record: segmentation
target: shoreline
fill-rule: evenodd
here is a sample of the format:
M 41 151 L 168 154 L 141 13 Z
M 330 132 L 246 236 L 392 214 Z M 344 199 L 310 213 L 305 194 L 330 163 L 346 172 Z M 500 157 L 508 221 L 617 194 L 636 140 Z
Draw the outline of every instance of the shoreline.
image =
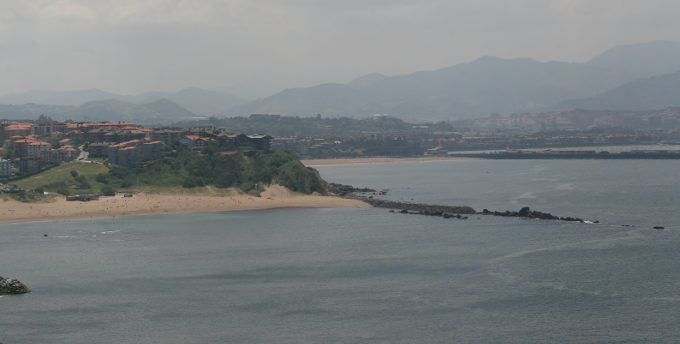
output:
M 83 202 L 77 201 L 66 201 L 65 197 L 59 197 L 52 202 L 36 203 L 25 203 L 13 200 L 0 201 L 0 224 L 90 218 L 158 214 L 204 212 L 211 212 L 292 208 L 366 207 L 371 205 L 359 200 L 354 200 L 331 196 L 309 195 L 295 193 L 281 186 L 272 185 L 263 192 L 260 197 L 243 194 L 236 194 L 225 196 L 182 194 L 157 194 L 139 193 L 130 198 L 116 197 L 102 197 L 96 201 Z
M 324 165 L 360 164 L 381 163 L 412 162 L 448 161 L 451 160 L 479 160 L 479 158 L 435 156 L 429 157 L 420 156 L 418 157 L 374 157 L 352 158 L 338 158 L 316 159 L 302 159 L 301 161 L 305 166 Z

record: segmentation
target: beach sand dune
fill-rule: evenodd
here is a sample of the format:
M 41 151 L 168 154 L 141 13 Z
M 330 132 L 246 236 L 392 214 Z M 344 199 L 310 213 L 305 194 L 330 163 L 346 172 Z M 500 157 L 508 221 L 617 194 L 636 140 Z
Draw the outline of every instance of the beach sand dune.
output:
M 0 201 L 0 223 L 5 223 L 78 218 L 118 216 L 164 213 L 222 211 L 288 208 L 337 207 L 368 207 L 369 205 L 361 201 L 329 196 L 298 194 L 278 185 L 271 185 L 259 197 L 239 193 L 235 191 L 225 196 L 199 195 L 184 193 L 138 193 L 129 199 L 120 196 L 102 197 L 97 201 L 82 202 L 74 201 L 66 201 L 64 197 L 57 197 L 53 202 L 35 203 L 25 203 L 12 200 Z

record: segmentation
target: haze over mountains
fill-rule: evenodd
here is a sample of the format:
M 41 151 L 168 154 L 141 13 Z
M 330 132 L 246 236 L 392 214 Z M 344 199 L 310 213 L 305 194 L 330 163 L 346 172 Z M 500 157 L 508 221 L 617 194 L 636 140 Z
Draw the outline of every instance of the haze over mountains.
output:
M 107 121 L 126 121 L 146 125 L 166 124 L 192 117 L 193 113 L 166 99 L 162 99 L 146 104 L 140 105 L 114 99 L 91 101 L 78 106 L 70 105 L 54 105 L 30 103 L 21 105 L 0 104 L 0 117 L 16 119 L 35 119 L 44 114 L 56 120 L 62 120 Z
M 387 114 L 409 120 L 433 120 L 483 117 L 493 113 L 507 114 L 515 112 L 551 110 L 565 108 L 635 110 L 680 106 L 680 42 L 659 41 L 615 47 L 585 63 L 551 62 L 539 62 L 528 58 L 508 59 L 493 57 L 482 57 L 474 61 L 432 71 L 423 71 L 405 75 L 388 76 L 370 73 L 347 84 L 326 84 L 305 88 L 286 89 L 269 97 L 247 102 L 228 93 L 191 88 L 176 93 L 149 92 L 134 96 L 124 96 L 95 89 L 63 92 L 37 91 L 0 96 L 0 104 L 19 104 L 32 103 L 53 105 L 47 106 L 33 104 L 25 105 L 0 106 L 0 117 L 16 114 L 45 114 L 55 117 L 66 116 L 75 119 L 117 119 L 134 120 L 140 123 L 166 123 L 195 115 L 247 115 L 253 113 L 273 113 L 297 116 L 311 116 L 315 115 L 364 117 L 376 114 Z
M 388 114 L 407 119 L 453 119 L 481 117 L 494 113 L 504 114 L 523 111 L 539 111 L 555 109 L 568 104 L 577 107 L 586 107 L 592 103 L 567 101 L 571 99 L 589 98 L 642 78 L 680 71 L 680 42 L 658 41 L 647 43 L 615 47 L 585 63 L 549 62 L 540 62 L 530 59 L 504 59 L 493 57 L 482 57 L 470 63 L 465 63 L 433 71 L 424 71 L 406 75 L 388 76 L 373 74 L 359 78 L 347 84 L 328 84 L 307 88 L 289 89 L 269 97 L 245 104 L 236 108 L 235 113 L 266 113 L 273 112 L 286 114 L 311 115 L 318 113 L 326 115 L 353 115 Z M 658 105 L 651 101 L 646 102 L 645 106 L 658 107 L 674 105 L 680 105 L 680 87 L 667 90 L 663 93 L 676 96 L 674 102 L 662 102 Z M 643 88 L 664 88 L 671 84 L 656 85 L 663 77 L 636 84 Z M 634 94 L 629 94 L 626 100 L 627 104 L 639 104 Z M 620 108 L 627 105 L 611 104 Z
M 64 91 L 31 90 L 27 92 L 0 96 L 0 104 L 43 104 L 65 106 L 80 106 L 90 102 L 107 101 L 117 101 L 120 107 L 122 102 L 129 103 L 126 108 L 134 108 L 134 105 L 143 105 L 165 100 L 166 105 L 169 102 L 175 103 L 175 107 L 183 107 L 185 112 L 190 115 L 197 114 L 218 114 L 246 101 L 229 93 L 197 88 L 188 88 L 175 93 L 165 92 L 147 92 L 137 95 L 123 95 L 95 89 Z M 88 105 L 92 107 L 101 105 L 101 102 Z M 173 109 L 173 113 L 179 110 Z

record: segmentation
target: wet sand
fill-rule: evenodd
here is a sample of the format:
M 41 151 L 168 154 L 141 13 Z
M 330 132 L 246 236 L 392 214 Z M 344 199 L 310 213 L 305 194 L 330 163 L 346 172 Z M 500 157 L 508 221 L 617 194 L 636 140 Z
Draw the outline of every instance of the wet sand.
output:
M 124 198 L 120 196 L 110 197 L 102 197 L 97 201 L 82 202 L 76 201 L 66 201 L 64 197 L 57 197 L 53 202 L 33 203 L 25 203 L 12 200 L 0 201 L 0 223 L 7 223 L 79 218 L 104 217 L 164 213 L 197 212 L 248 210 L 285 208 L 342 207 L 368 207 L 369 205 L 360 201 L 328 196 L 298 194 L 278 185 L 273 185 L 263 192 L 260 197 L 234 193 L 227 196 L 221 196 L 185 194 L 135 194 L 130 198 Z

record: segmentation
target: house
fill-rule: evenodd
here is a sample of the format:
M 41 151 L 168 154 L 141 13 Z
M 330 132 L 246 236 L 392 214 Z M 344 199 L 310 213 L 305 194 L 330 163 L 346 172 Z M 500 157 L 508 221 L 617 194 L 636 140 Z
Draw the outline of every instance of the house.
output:
M 185 132 L 184 130 L 163 128 L 165 129 L 157 129 L 150 133 L 150 138 L 154 141 L 160 141 L 167 145 L 173 144 L 175 142 L 181 139 Z
M 164 156 L 165 146 L 162 141 L 149 141 L 136 139 L 116 144 L 108 147 L 108 160 L 111 164 L 115 164 L 123 166 L 131 166 L 142 162 L 161 158 Z
M 40 152 L 43 152 L 48 150 L 51 149 L 51 145 L 49 143 L 40 141 L 33 141 L 28 144 L 26 156 L 30 158 L 34 158 L 39 156 Z
M 46 162 L 53 162 L 70 161 L 76 159 L 78 155 L 78 151 L 72 146 L 67 145 L 56 149 L 51 149 L 44 151 L 39 152 L 39 157 L 41 161 Z
M 103 142 L 105 143 L 92 143 L 88 145 L 88 149 L 87 150 L 89 153 L 89 157 L 96 158 L 104 158 L 108 156 L 108 150 L 111 145 L 113 145 L 113 143 L 107 143 Z
M 194 150 L 200 150 L 204 147 L 206 143 L 211 141 L 215 141 L 215 139 L 206 137 L 201 137 L 197 135 L 186 135 L 180 139 L 180 144 L 181 144 Z

